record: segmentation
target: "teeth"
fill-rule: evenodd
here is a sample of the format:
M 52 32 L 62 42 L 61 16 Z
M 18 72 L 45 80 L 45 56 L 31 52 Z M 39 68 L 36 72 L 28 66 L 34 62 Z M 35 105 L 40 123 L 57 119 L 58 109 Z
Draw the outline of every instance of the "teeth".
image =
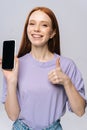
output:
M 41 35 L 33 34 L 32 36 L 36 38 L 39 38 L 43 36 Z

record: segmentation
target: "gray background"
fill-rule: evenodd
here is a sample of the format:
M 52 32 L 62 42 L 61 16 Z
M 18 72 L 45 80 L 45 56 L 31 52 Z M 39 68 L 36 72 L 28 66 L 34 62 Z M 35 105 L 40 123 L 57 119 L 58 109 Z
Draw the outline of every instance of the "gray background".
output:
M 25 21 L 29 11 L 34 7 L 39 6 L 46 6 L 52 9 L 56 15 L 58 19 L 59 23 L 60 30 L 61 42 L 62 55 L 63 55 L 70 58 L 74 60 L 81 72 L 83 76 L 85 85 L 86 92 L 87 94 L 87 35 L 87 0 L 36 0 L 0 0 L 0 57 L 2 54 L 2 44 L 3 40 L 14 39 L 16 40 L 16 55 L 18 50 L 21 39 L 22 34 Z M 61 122 L 64 130 L 87 130 L 87 108 L 84 116 L 80 118 L 73 114 L 67 111 L 66 114 L 62 117 Z M 3 105 L 0 102 L 0 130 L 10 130 L 13 122 L 9 120 L 4 109 Z M 1 99 L 2 83 L 2 73 L 0 70 L 0 97 Z

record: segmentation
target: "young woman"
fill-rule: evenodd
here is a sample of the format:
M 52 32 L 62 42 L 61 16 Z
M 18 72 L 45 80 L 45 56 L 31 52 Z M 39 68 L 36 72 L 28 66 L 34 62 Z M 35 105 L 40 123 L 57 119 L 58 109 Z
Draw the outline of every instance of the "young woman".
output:
M 15 68 L 11 71 L 9 71 L 3 70 L 4 78 L 3 92 L 2 101 L 5 105 L 5 108 L 8 115 L 10 119 L 14 121 L 13 127 L 12 130 L 39 130 L 43 129 L 47 130 L 62 130 L 62 128 L 60 122 L 61 117 L 65 114 L 66 108 L 66 103 L 67 103 L 69 110 L 76 114 L 76 115 L 81 116 L 85 113 L 85 109 L 86 105 L 84 85 L 83 80 L 81 74 L 75 64 L 71 59 L 64 57 L 60 55 L 60 40 L 58 23 L 54 14 L 51 10 L 45 7 L 35 7 L 29 14 L 26 20 L 22 39 L 21 44 L 18 55 L 18 58 L 15 58 Z

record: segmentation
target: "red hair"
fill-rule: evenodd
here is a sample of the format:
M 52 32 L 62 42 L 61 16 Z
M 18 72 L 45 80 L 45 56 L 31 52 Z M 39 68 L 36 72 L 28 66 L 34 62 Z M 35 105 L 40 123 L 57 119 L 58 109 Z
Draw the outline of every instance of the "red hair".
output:
M 27 28 L 29 19 L 31 15 L 34 11 L 40 10 L 47 14 L 50 18 L 52 22 L 52 27 L 54 31 L 55 29 L 56 34 L 55 35 L 52 39 L 49 39 L 48 44 L 48 48 L 50 52 L 59 54 L 60 56 L 60 40 L 59 29 L 57 20 L 54 14 L 49 8 L 43 7 L 37 7 L 32 10 L 31 11 L 28 16 L 25 23 L 23 34 L 20 47 L 18 54 L 18 57 L 20 57 L 26 54 L 27 52 L 28 54 L 31 50 L 31 43 L 28 37 L 27 32 Z

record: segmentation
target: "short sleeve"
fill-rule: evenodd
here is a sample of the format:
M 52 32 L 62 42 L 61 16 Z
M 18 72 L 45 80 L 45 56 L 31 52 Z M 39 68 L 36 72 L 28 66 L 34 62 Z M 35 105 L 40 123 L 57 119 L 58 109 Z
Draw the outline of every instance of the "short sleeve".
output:
M 7 94 L 7 90 L 6 81 L 5 77 L 3 77 L 3 84 L 2 91 L 1 102 L 4 103 L 5 103 L 6 98 Z
M 85 99 L 87 105 L 87 98 L 86 100 L 85 90 L 84 83 L 81 72 L 79 70 L 74 62 L 72 61 L 68 67 L 68 69 L 66 73 L 67 73 L 67 74 L 70 78 L 72 82 L 76 89 L 83 98 Z M 68 108 L 71 112 L 72 111 L 70 105 L 68 101 L 67 105 L 68 103 Z

